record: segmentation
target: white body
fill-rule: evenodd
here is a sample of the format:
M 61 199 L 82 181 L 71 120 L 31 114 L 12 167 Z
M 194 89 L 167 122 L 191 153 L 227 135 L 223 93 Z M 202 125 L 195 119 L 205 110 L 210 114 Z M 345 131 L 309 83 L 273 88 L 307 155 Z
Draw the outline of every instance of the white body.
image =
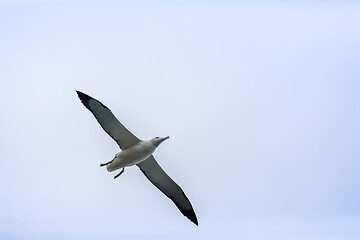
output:
M 117 170 L 121 168 L 131 166 L 143 161 L 146 159 L 155 151 L 156 147 L 153 141 L 151 140 L 147 140 L 149 141 L 140 141 L 134 145 L 116 154 L 115 157 L 110 164 L 107 165 L 107 170 L 110 172 Z

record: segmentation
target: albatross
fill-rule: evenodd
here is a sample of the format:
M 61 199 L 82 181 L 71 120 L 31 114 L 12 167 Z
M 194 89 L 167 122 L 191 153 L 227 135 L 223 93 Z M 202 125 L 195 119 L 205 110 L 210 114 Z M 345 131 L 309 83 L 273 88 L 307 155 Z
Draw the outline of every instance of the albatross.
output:
M 195 224 L 198 225 L 198 221 L 192 206 L 182 189 L 167 175 L 154 158 L 153 154 L 156 149 L 161 143 L 170 137 L 155 137 L 149 140 L 141 140 L 134 135 L 126 128 L 119 121 L 114 115 L 111 110 L 99 101 L 86 94 L 79 91 L 76 91 L 79 98 L 83 104 L 94 116 L 103 129 L 110 137 L 114 139 L 119 146 L 121 150 L 111 161 L 100 164 L 100 168 L 105 166 L 108 171 L 111 172 L 121 169 L 119 173 L 113 177 L 115 179 L 123 173 L 126 167 L 137 165 L 150 182 L 154 185 L 169 198 L 171 199 L 178 208 L 182 214 Z

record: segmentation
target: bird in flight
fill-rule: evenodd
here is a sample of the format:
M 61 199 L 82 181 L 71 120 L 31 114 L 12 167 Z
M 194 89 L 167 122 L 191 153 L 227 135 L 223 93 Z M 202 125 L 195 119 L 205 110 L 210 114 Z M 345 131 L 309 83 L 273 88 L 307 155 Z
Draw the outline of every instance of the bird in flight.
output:
M 108 107 L 104 105 L 99 101 L 86 94 L 79 91 L 76 91 L 80 100 L 83 104 L 94 116 L 103 129 L 116 141 L 122 151 L 116 154 L 112 160 L 106 163 L 100 164 L 100 167 L 105 166 L 109 172 L 121 169 L 119 173 L 115 175 L 114 179 L 118 177 L 123 173 L 125 168 L 136 164 L 148 179 L 152 183 L 169 198 L 173 201 L 183 215 L 184 215 L 195 224 L 198 225 L 198 221 L 194 211 L 190 202 L 182 190 L 163 170 L 156 161 L 152 154 L 161 143 L 170 137 L 156 137 L 149 140 L 140 140 L 121 124 Z

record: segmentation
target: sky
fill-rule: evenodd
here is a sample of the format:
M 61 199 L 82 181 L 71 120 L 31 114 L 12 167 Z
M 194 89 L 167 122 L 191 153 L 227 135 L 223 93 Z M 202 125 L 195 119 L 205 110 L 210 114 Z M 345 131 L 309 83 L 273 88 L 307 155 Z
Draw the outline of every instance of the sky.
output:
M 360 238 L 360 126 L 360 1 L 170 1 L 90 1 L 0 0 L 0 192 L 0 239 L 7 239 L 169 239 L 197 239 L 304 240 L 351 240 Z M 80 102 L 74 90 L 80 90 L 98 99 L 109 108 L 128 129 L 142 140 L 158 136 L 171 136 L 153 154 L 167 173 L 181 186 L 194 207 L 199 223 L 198 228 L 182 215 L 173 203 L 147 180 L 136 166 L 127 168 L 119 179 L 113 180 L 114 173 L 109 173 L 98 164 L 111 160 L 119 150 L 115 142 L 103 131 L 89 111 Z

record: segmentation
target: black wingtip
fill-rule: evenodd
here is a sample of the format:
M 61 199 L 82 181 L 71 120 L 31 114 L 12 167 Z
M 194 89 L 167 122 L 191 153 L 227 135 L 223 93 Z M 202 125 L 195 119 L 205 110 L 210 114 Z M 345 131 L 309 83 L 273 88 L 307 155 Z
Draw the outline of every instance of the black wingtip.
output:
M 92 111 L 89 106 L 89 102 L 92 98 L 92 97 L 77 90 L 76 91 L 76 92 L 79 98 L 83 104 L 88 110 Z
M 194 212 L 194 219 L 190 220 L 197 226 L 198 226 L 198 221 L 196 216 Z
M 194 211 L 189 211 L 190 213 L 189 212 L 187 216 L 188 218 L 191 222 L 193 222 L 197 227 L 198 225 L 198 221 Z
M 181 209 L 180 211 L 192 222 L 197 226 L 198 226 L 198 222 L 197 218 L 193 209 L 189 210 L 187 210 Z
M 86 103 L 91 99 L 93 98 L 88 95 L 84 93 L 77 90 L 76 91 L 76 92 L 79 98 L 83 103 Z
M 79 98 L 85 107 L 91 111 L 92 113 L 92 110 L 89 105 L 89 101 L 92 100 L 94 100 L 100 103 L 104 108 L 109 109 L 99 101 L 84 93 L 80 91 L 76 90 L 76 92 Z
M 194 209 L 193 209 L 189 200 L 185 194 L 186 193 L 182 192 L 183 196 L 186 198 L 190 205 L 190 209 L 186 209 L 182 208 L 179 204 L 175 202 L 173 198 L 170 197 L 170 198 L 175 204 L 183 215 L 185 216 L 192 222 L 197 226 L 198 226 L 198 222 Z

